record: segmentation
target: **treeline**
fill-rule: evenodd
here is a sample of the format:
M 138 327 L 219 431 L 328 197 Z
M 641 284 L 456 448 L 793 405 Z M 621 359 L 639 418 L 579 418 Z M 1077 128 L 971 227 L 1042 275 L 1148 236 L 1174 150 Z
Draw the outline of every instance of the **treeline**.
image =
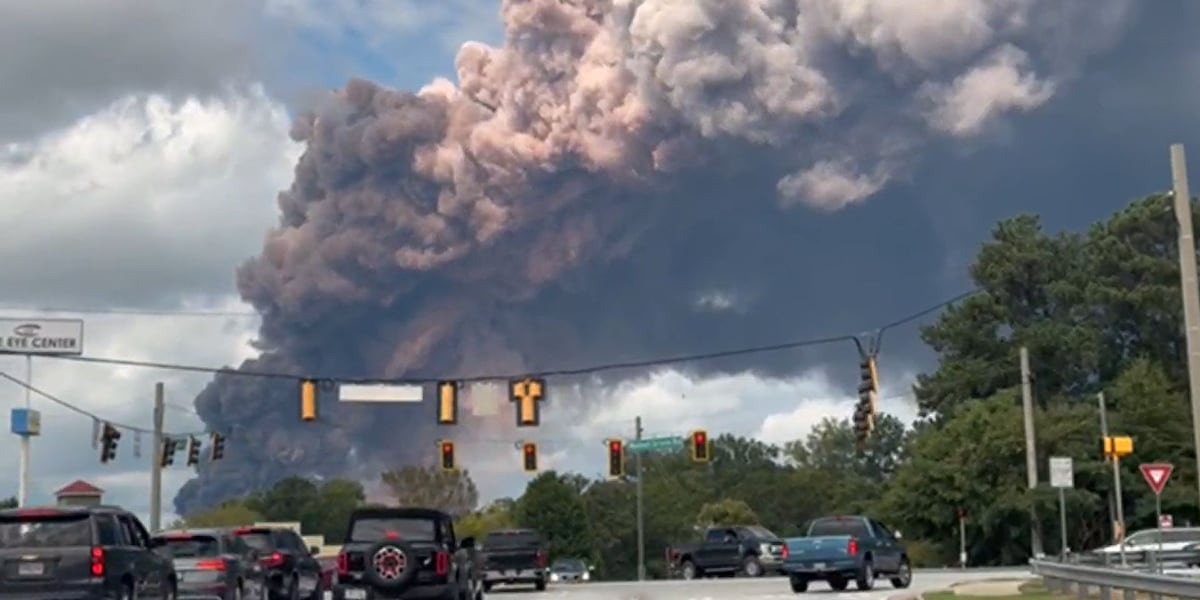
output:
M 1077 550 L 1103 545 L 1110 538 L 1111 471 L 1100 458 L 1096 393 L 1107 395 L 1110 432 L 1135 437 L 1135 455 L 1122 463 L 1124 505 L 1129 531 L 1153 525 L 1154 501 L 1137 471 L 1139 462 L 1172 462 L 1177 471 L 1163 498 L 1163 510 L 1178 522 L 1198 522 L 1195 463 L 1188 398 L 1175 223 L 1168 196 L 1146 197 L 1083 233 L 1047 234 L 1036 216 L 1022 216 L 999 223 L 971 266 L 970 275 L 981 292 L 944 311 L 920 336 L 938 356 L 937 369 L 919 377 L 915 390 L 922 417 L 912 428 L 886 416 L 865 452 L 856 452 L 850 425 L 845 419 L 826 419 L 806 438 L 780 447 L 726 435 L 715 440 L 712 464 L 696 467 L 684 455 L 648 458 L 644 484 L 648 572 L 661 575 L 666 545 L 694 537 L 696 528 L 715 521 L 757 522 L 785 536 L 798 533 L 806 520 L 830 513 L 869 513 L 903 532 L 915 564 L 938 565 L 957 563 L 959 514 L 965 514 L 968 562 L 977 565 L 1015 564 L 1029 559 L 1031 530 L 1039 530 L 1046 552 L 1058 552 L 1056 493 L 1047 486 L 1049 456 L 1069 456 L 1075 460 L 1076 487 L 1067 493 L 1070 547 Z M 460 510 L 462 531 L 476 534 L 512 524 L 544 530 L 556 554 L 592 559 L 601 577 L 628 578 L 636 572 L 634 486 L 624 482 L 595 481 L 573 474 L 545 473 L 531 482 L 522 497 L 476 509 L 477 494 L 468 477 L 411 468 L 384 475 L 398 503 L 431 504 Z M 363 499 L 361 487 L 344 481 L 318 485 L 288 479 L 271 492 L 293 500 L 279 504 L 255 498 L 220 511 L 248 510 L 265 518 L 299 520 L 335 541 L 342 534 L 339 516 Z M 1033 374 L 1041 487 L 1027 489 L 1018 353 L 1021 346 L 1029 348 Z M 301 486 L 322 500 L 294 500 Z

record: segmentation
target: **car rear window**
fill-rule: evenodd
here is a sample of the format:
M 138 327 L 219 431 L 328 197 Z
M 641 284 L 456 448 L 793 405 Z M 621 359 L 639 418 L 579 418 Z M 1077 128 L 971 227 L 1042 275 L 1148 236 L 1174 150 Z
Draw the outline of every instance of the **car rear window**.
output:
M 864 520 L 853 518 L 827 518 L 814 521 L 809 530 L 808 535 L 812 537 L 825 536 L 850 536 L 863 538 L 871 536 Z
M 541 544 L 541 539 L 538 533 L 531 531 L 513 531 L 509 532 L 497 532 L 489 533 L 485 538 L 484 545 L 489 548 L 520 547 L 537 546 Z
M 388 539 L 395 539 L 425 541 L 437 541 L 436 520 L 421 518 L 386 518 L 364 517 L 354 520 L 348 538 L 349 542 L 373 542 Z
M 263 530 L 239 530 L 235 532 L 238 537 L 250 547 L 261 552 L 274 552 L 275 548 L 270 532 Z
M 156 536 L 153 540 L 154 546 L 164 548 L 174 558 L 216 557 L 221 554 L 219 541 L 212 535 L 168 535 L 166 536 Z
M 0 516 L 0 548 L 38 548 L 88 546 L 92 545 L 92 528 L 88 513 L 62 512 L 55 511 L 47 512 L 39 512 L 19 513 Z

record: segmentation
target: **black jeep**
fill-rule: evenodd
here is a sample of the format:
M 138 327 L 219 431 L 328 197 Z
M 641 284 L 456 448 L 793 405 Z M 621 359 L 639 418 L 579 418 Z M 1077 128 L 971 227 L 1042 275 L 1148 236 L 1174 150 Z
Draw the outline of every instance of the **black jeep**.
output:
M 452 517 L 443 511 L 417 508 L 363 508 L 355 511 L 351 516 L 344 546 L 337 559 L 337 579 L 333 595 L 335 600 L 425 599 L 432 600 L 482 600 L 484 592 L 478 569 L 474 540 L 470 537 L 456 541 Z

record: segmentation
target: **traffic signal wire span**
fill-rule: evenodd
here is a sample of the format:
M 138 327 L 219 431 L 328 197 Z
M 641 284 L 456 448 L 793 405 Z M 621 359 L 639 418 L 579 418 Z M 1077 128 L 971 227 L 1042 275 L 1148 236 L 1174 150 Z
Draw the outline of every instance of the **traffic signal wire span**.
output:
M 43 358 L 89 363 L 212 374 L 294 380 L 327 381 L 350 384 L 379 384 L 412 385 L 435 384 L 440 381 L 476 382 L 506 380 L 533 377 L 539 378 L 584 375 L 612 371 L 661 366 L 706 360 L 775 352 L 857 339 L 855 334 L 841 334 L 831 336 L 703 353 L 679 355 L 644 360 L 607 363 L 581 367 L 556 369 L 534 373 L 479 375 L 464 377 L 399 378 L 395 379 L 319 377 L 300 375 L 292 373 L 243 370 L 231 367 L 210 367 L 172 363 L 77 355 L 48 355 Z M 912 322 L 947 306 L 982 292 L 976 289 L 952 297 L 890 322 L 874 330 L 875 334 Z

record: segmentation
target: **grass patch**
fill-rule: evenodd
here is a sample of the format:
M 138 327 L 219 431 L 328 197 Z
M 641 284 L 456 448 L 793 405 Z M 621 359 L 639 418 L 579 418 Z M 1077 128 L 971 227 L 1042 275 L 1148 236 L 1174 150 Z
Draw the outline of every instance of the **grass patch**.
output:
M 1042 579 L 1038 578 L 1023 583 L 1018 587 L 1019 593 L 1010 595 L 984 595 L 960 594 L 953 590 L 942 590 L 927 592 L 922 595 L 924 600 L 1074 600 L 1078 598 L 1076 593 L 1065 594 L 1053 593 L 1047 589 Z M 1088 598 L 1099 600 L 1100 596 L 1097 589 L 1093 587 L 1089 591 Z M 1139 593 L 1136 600 L 1149 600 L 1150 595 Z M 1113 598 L 1122 598 L 1120 591 L 1114 589 Z

